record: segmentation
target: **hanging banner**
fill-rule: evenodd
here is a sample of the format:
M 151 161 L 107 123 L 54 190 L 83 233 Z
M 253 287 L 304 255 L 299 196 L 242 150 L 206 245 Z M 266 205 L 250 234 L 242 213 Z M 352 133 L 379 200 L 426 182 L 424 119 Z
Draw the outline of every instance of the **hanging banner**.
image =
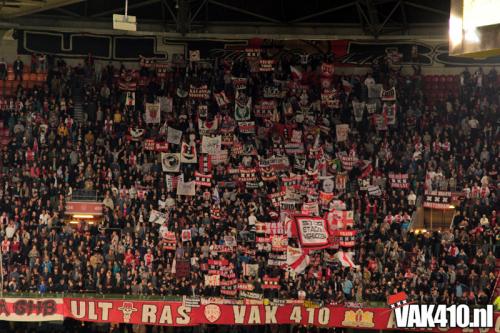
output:
M 214 298 L 202 298 L 193 304 L 181 301 L 120 300 L 114 299 L 68 298 L 2 298 L 0 302 L 0 320 L 26 322 L 63 321 L 64 318 L 101 323 L 123 323 L 143 325 L 178 326 L 194 326 L 206 324 L 227 325 L 296 324 L 311 326 L 382 330 L 397 329 L 395 317 L 394 311 L 389 308 L 352 308 L 347 306 L 333 305 L 310 307 L 303 300 L 285 299 L 278 303 L 272 302 L 268 305 L 264 305 L 264 300 L 249 302 L 245 300 Z M 440 328 L 426 329 L 427 332 L 472 333 L 497 333 L 500 326 L 500 312 L 494 312 L 493 327 L 482 329 Z M 216 277 L 207 283 L 214 285 L 221 284 L 219 275 L 219 283 Z M 237 284 L 240 290 L 251 290 L 242 284 Z
M 392 188 L 405 189 L 409 189 L 408 174 L 399 174 L 389 173 L 389 177 L 390 183 Z
M 329 245 L 327 226 L 325 219 L 320 217 L 302 216 L 296 216 L 295 218 L 297 231 L 299 238 L 302 247 L 317 248 L 323 248 Z
M 131 91 L 128 91 L 126 94 L 125 106 L 130 107 L 135 107 L 136 102 L 135 97 L 135 92 Z
M 363 114 L 365 106 L 365 102 L 360 102 L 352 101 L 353 112 L 355 119 L 356 122 L 361 122 L 363 118 Z
M 454 206 L 452 204 L 452 192 L 440 191 L 426 191 L 424 196 L 424 200 L 423 207 L 428 208 L 447 210 L 448 209 L 454 209 Z
M 348 136 L 349 130 L 349 125 L 347 124 L 338 124 L 340 125 L 336 125 L 336 137 L 338 142 L 346 141 Z
M 201 147 L 202 149 L 202 153 L 207 154 L 216 154 L 220 152 L 222 143 L 222 139 L 220 135 L 219 136 L 213 137 L 203 136 L 202 139 Z
M 189 164 L 192 163 L 198 163 L 197 153 L 196 149 L 196 145 L 193 143 L 188 144 L 188 143 L 183 142 L 181 148 L 181 153 L 180 162 Z
M 183 132 L 180 130 L 170 127 L 168 127 L 167 132 L 167 142 L 173 144 L 179 145 L 182 137 Z
M 161 112 L 168 113 L 172 113 L 173 109 L 173 98 L 171 97 L 163 97 L 163 96 L 158 98 L 160 103 L 160 108 Z
M 145 112 L 145 122 L 149 124 L 159 124 L 161 120 L 160 109 L 160 103 L 146 103 Z
M 304 301 L 296 300 L 284 300 L 282 304 L 263 305 L 264 301 L 247 303 L 243 300 L 234 300 L 214 298 L 206 299 L 202 298 L 198 307 L 188 307 L 181 301 L 106 300 L 96 299 L 64 298 L 64 307 L 63 312 L 65 317 L 83 321 L 87 321 L 103 323 L 125 323 L 142 325 L 179 326 L 195 326 L 205 324 L 228 325 L 296 324 L 325 327 L 343 327 L 359 329 L 374 329 L 378 330 L 397 329 L 395 321 L 394 311 L 389 308 L 353 308 L 337 305 L 332 305 L 313 307 L 306 307 Z M 454 333 L 463 332 L 458 328 L 433 328 L 425 331 L 432 332 L 445 332 Z M 205 281 L 205 285 L 221 285 L 220 276 L 216 275 Z M 500 313 L 494 313 L 494 324 L 500 325 Z M 480 331 L 486 333 L 495 332 L 494 328 Z M 478 329 L 472 329 L 467 332 L 479 333 Z
M 154 223 L 162 225 L 163 224 L 168 220 L 168 216 L 167 214 L 156 210 L 152 210 L 149 217 L 149 221 L 150 223 Z
M 393 88 L 392 88 L 388 90 L 384 90 L 382 89 L 380 93 L 380 97 L 382 101 L 395 101 L 396 99 L 396 90 L 394 86 Z
M 0 300 L 0 320 L 5 321 L 29 322 L 64 321 L 64 315 L 63 298 L 4 298 Z
M 162 169 L 165 172 L 179 172 L 180 168 L 180 153 L 161 153 L 161 157 Z
M 251 116 L 252 102 L 252 98 L 247 96 L 246 94 L 238 90 L 236 93 L 235 102 L 235 110 L 234 117 L 236 121 L 246 121 L 250 120 Z
M 207 86 L 208 85 L 205 85 L 198 87 L 191 85 L 190 86 L 189 93 L 189 97 L 193 99 L 209 99 L 210 97 L 210 91 Z
M 177 185 L 177 195 L 192 196 L 194 196 L 196 193 L 196 187 L 195 181 L 186 182 L 180 181 L 179 181 Z

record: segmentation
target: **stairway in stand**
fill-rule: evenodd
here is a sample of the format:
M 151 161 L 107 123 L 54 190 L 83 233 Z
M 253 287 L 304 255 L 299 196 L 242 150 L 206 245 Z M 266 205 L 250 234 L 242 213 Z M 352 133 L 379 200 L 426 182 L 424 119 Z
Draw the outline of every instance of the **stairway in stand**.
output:
M 82 81 L 86 85 L 93 85 L 93 77 L 81 76 L 76 80 L 72 88 L 73 99 L 74 105 L 74 120 L 78 123 L 83 123 L 86 117 L 85 112 L 83 108 L 83 88 Z

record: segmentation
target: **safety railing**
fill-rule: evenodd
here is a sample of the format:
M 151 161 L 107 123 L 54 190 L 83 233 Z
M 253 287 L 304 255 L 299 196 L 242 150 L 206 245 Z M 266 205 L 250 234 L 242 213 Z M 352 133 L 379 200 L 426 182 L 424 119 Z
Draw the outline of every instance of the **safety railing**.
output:
M 72 193 L 70 198 L 68 198 L 72 201 L 100 201 L 103 199 L 101 195 L 100 196 L 96 190 L 80 189 L 74 189 Z
M 155 295 L 133 294 L 119 294 L 99 293 L 95 291 L 89 291 L 87 292 L 83 291 L 78 293 L 71 292 L 67 293 L 43 293 L 17 292 L 19 293 L 11 292 L 2 293 L 4 298 L 77 298 L 110 299 L 121 300 L 129 300 L 162 301 L 177 301 L 182 302 L 184 297 L 179 295 Z M 386 302 L 378 301 L 363 301 L 362 303 L 348 302 L 351 306 L 357 305 L 357 307 L 374 308 L 387 307 Z M 313 302 L 321 300 L 309 300 Z M 205 296 L 198 296 L 195 296 L 202 298 Z M 223 296 L 218 298 L 224 298 Z M 275 296 L 273 299 L 277 299 Z

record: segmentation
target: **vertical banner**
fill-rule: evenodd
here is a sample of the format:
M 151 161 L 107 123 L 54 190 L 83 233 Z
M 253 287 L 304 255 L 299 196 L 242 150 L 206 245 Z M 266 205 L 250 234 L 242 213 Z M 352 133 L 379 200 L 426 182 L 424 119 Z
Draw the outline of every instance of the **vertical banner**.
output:
M 349 125 L 347 124 L 338 124 L 340 125 L 336 125 L 336 133 L 337 141 L 339 142 L 346 141 L 348 136 L 349 130 Z

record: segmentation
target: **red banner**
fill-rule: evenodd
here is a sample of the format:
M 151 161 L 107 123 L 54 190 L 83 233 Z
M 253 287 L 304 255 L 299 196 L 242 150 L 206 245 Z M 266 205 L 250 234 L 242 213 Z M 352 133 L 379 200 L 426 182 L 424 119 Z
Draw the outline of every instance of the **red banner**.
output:
M 8 298 L 0 299 L 0 320 L 29 322 L 54 321 L 61 321 L 65 318 L 72 318 L 77 320 L 104 323 L 124 323 L 169 326 L 194 326 L 204 324 L 233 325 L 290 324 L 295 324 L 324 327 L 339 327 L 382 330 L 396 329 L 394 311 L 388 308 L 359 308 L 336 305 L 320 306 L 313 302 L 294 300 L 229 300 L 217 298 L 192 298 L 186 297 L 183 302 L 173 301 L 113 300 L 73 298 L 40 299 L 36 298 Z M 445 328 L 425 329 L 426 332 L 441 332 L 496 333 L 500 332 L 500 312 L 495 312 L 494 317 L 493 328 L 479 330 L 475 329 Z
M 77 202 L 71 201 L 66 203 L 66 207 L 65 213 L 69 215 L 72 214 L 83 214 L 102 215 L 102 209 L 103 205 L 102 203 L 84 202 Z
M 65 317 L 86 321 L 101 322 L 143 324 L 170 326 L 194 326 L 202 324 L 241 325 L 280 324 L 295 324 L 325 327 L 342 327 L 383 330 L 388 329 L 397 329 L 392 309 L 387 308 L 350 308 L 332 305 L 321 307 L 299 301 L 279 301 L 280 305 L 269 302 L 269 305 L 264 305 L 262 301 L 238 301 L 218 299 L 202 299 L 199 307 L 185 307 L 182 302 L 143 301 L 83 299 L 64 298 L 64 311 Z M 463 332 L 460 328 L 440 329 L 425 330 L 431 332 Z M 496 327 L 500 327 L 500 314 L 495 312 L 495 321 Z M 481 332 L 497 332 L 493 328 Z M 475 329 L 468 332 L 480 332 Z

